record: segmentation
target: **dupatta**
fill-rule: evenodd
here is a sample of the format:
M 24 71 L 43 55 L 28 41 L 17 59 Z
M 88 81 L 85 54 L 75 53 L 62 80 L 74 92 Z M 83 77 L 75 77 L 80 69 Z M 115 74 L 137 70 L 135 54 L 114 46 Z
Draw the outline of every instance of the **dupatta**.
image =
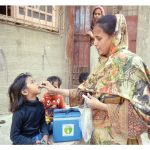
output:
M 95 67 L 85 82 L 78 86 L 78 89 L 82 91 L 91 91 L 93 92 L 95 97 L 98 98 L 102 98 L 103 96 L 110 95 L 117 95 L 127 99 L 133 104 L 134 108 L 138 111 L 140 115 L 142 115 L 145 121 L 150 125 L 150 75 L 149 71 L 147 67 L 141 58 L 135 54 L 129 51 L 128 50 L 128 40 L 127 27 L 125 17 L 121 14 L 116 14 L 117 21 L 116 24 L 115 34 L 112 42 L 113 46 L 110 50 L 111 54 L 108 58 L 100 56 L 99 58 L 99 62 Z

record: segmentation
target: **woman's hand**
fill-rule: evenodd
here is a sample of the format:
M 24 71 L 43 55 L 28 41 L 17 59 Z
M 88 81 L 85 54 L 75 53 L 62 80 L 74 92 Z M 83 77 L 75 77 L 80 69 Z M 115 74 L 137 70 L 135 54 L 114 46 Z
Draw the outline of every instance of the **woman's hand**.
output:
M 69 96 L 69 89 L 66 89 L 56 88 L 48 81 L 43 81 L 41 85 L 38 87 L 43 88 L 44 88 L 48 90 L 48 93 L 52 95 L 59 94 L 65 96 Z
M 88 106 L 93 109 L 98 109 L 102 110 L 107 111 L 107 105 L 101 102 L 96 98 L 92 96 L 88 93 L 87 96 L 89 98 L 85 99 L 85 100 Z
M 43 81 L 40 86 L 40 88 L 44 88 L 47 89 L 50 94 L 55 94 L 55 90 L 56 88 L 48 81 Z

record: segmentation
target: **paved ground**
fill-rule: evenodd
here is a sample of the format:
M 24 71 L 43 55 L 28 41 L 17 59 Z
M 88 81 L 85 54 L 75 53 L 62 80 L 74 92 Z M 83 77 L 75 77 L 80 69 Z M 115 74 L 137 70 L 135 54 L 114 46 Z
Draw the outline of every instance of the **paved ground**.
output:
M 8 114 L 4 115 L 0 115 L 0 121 L 3 120 L 6 122 L 4 124 L 0 124 L 0 145 L 10 145 L 11 143 L 9 136 L 11 121 L 12 115 L 11 114 Z
M 11 121 L 11 119 L 12 115 L 10 114 L 6 114 L 4 115 L 0 115 L 0 141 L 0 145 L 10 145 L 11 143 L 9 136 Z M 147 136 L 148 135 L 144 133 L 142 136 L 142 140 L 144 145 L 150 145 L 150 141 Z M 54 145 L 62 145 L 60 144 L 65 145 L 80 144 L 77 142 L 64 142 L 62 143 L 54 143 Z M 2 119 L 3 121 L 4 119 L 5 123 L 3 123 Z M 3 124 L 1 124 L 2 121 Z
M 0 115 L 0 145 L 11 145 L 12 143 L 10 140 L 9 136 L 10 132 L 10 128 L 11 124 L 12 114 L 7 114 L 5 115 Z M 78 144 L 78 142 L 74 141 L 72 142 L 65 142 L 57 143 L 53 143 L 53 145 L 61 145 L 59 144 L 65 145 L 69 145 Z M 52 141 L 52 138 L 51 139 Z

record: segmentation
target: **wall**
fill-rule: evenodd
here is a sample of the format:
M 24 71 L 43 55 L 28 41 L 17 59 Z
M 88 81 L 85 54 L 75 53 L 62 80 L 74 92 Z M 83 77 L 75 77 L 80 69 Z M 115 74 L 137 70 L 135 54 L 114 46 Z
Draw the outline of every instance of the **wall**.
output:
M 7 92 L 9 86 L 17 75 L 23 72 L 30 72 L 37 81 L 40 82 L 44 80 L 51 75 L 56 75 L 60 76 L 63 82 L 62 87 L 68 87 L 68 72 L 66 72 L 68 66 L 65 54 L 66 36 L 66 28 L 63 30 L 61 30 L 61 34 L 40 31 L 17 26 L 0 23 L 0 79 L 0 114 L 8 112 L 8 97 Z M 64 12 L 64 20 L 66 14 Z M 42 93 L 41 95 L 38 97 L 41 97 Z
M 137 48 L 136 53 L 141 57 L 148 66 L 149 70 L 150 68 L 150 13 L 149 9 L 150 11 L 150 6 L 139 6 L 138 17 L 138 23 L 137 40 L 137 46 L 136 44 Z

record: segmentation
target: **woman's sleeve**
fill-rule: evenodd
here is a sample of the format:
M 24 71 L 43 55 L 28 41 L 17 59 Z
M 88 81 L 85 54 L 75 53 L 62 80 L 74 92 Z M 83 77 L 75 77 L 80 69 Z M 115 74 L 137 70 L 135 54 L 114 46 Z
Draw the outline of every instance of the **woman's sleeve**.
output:
M 83 101 L 82 94 L 85 94 L 79 89 L 70 89 L 69 92 L 69 102 L 71 107 L 78 106 L 83 104 Z

